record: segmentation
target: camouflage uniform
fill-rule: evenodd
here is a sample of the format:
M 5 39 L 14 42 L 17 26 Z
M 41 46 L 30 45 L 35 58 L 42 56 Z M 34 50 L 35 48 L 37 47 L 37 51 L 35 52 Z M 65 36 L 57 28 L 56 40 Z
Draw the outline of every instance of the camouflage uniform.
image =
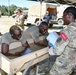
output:
M 15 24 L 18 25 L 23 29 L 24 29 L 24 25 L 25 17 L 24 19 L 25 15 L 21 14 L 20 16 L 16 16 L 15 20 L 16 18 L 16 20 Z
M 64 32 L 65 34 L 68 38 L 65 42 L 62 38 L 62 40 L 58 42 L 56 42 L 55 48 L 54 46 L 53 51 L 55 55 L 59 55 L 59 57 L 57 57 L 57 58 L 51 70 L 50 69 L 50 74 L 48 75 L 70 75 L 73 69 L 76 65 L 76 23 L 74 22 L 70 24 L 67 26 L 68 27 L 64 29 L 60 32 Z

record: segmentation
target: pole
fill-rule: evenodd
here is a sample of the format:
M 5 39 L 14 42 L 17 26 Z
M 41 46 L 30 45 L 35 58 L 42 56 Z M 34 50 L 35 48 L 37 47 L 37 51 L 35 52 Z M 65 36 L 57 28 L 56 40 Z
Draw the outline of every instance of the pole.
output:
M 42 0 L 40 0 L 40 15 L 38 24 L 39 26 L 41 22 L 42 10 Z
M 8 18 L 10 15 L 10 0 L 8 0 Z
M 42 11 L 42 0 L 40 0 L 40 19 L 41 21 Z

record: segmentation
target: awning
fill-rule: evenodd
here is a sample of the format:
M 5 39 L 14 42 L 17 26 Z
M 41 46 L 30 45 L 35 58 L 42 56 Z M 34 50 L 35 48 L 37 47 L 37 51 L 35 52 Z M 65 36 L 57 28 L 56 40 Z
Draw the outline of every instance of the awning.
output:
M 38 1 L 43 2 L 56 3 L 64 4 L 75 5 L 76 7 L 76 0 L 26 0 L 29 1 Z

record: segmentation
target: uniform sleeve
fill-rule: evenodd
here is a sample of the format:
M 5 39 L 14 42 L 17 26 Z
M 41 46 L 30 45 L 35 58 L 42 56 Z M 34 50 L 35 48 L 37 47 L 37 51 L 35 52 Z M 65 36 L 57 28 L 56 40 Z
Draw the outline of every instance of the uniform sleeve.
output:
M 53 53 L 56 55 L 60 55 L 64 52 L 65 48 L 68 44 L 69 41 L 67 40 L 65 43 L 63 40 L 63 42 L 59 44 L 59 42 L 53 49 Z
M 1 37 L 1 43 L 5 43 L 9 45 L 10 43 L 9 39 L 4 35 Z
M 57 40 L 54 48 L 53 48 L 53 51 L 55 55 L 61 55 L 64 51 L 66 46 L 68 45 L 69 42 L 69 35 L 68 35 L 69 33 L 68 33 L 69 32 L 68 29 L 63 30 L 60 32 L 61 33 L 63 32 L 65 34 L 65 36 L 63 35 L 63 37 L 61 37 L 61 41 L 58 42 Z M 66 35 L 67 39 L 65 38 Z M 65 39 L 66 39 L 66 40 Z
M 61 34 L 63 32 L 68 38 L 68 40 L 70 40 L 72 35 L 74 31 L 73 28 L 72 29 L 69 25 L 67 28 L 60 31 Z
M 75 40 L 75 33 L 76 35 L 75 30 L 70 26 L 74 26 L 72 24 L 71 25 L 64 29 L 60 31 L 60 34 L 63 33 L 66 35 L 67 39 L 66 41 L 65 38 L 66 40 L 65 36 L 63 36 L 61 41 L 60 42 L 56 42 L 56 44 L 54 48 L 53 49 L 54 54 L 55 52 L 55 55 L 59 55 L 63 53 L 67 45 L 69 45 L 73 47 L 74 47 L 73 43 L 72 45 L 73 41 L 74 40 L 75 42 L 74 38 Z M 75 44 L 75 43 L 74 42 L 74 44 Z M 72 40 L 72 39 L 73 39 L 73 40 Z M 76 46 L 75 46 L 75 47 L 76 47 Z
M 26 41 L 27 40 L 23 37 L 22 36 L 20 40 L 21 44 L 24 44 Z
M 61 30 L 60 33 L 63 33 L 61 32 L 66 33 L 64 34 L 68 36 L 66 37 L 70 36 L 68 34 L 68 30 Z

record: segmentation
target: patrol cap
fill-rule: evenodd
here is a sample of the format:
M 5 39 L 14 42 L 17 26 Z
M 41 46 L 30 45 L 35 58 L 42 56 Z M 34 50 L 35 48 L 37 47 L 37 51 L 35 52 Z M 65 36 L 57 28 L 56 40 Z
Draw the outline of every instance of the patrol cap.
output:
M 67 13 L 71 12 L 76 20 L 76 8 L 74 7 L 67 7 L 64 11 L 63 13 Z

